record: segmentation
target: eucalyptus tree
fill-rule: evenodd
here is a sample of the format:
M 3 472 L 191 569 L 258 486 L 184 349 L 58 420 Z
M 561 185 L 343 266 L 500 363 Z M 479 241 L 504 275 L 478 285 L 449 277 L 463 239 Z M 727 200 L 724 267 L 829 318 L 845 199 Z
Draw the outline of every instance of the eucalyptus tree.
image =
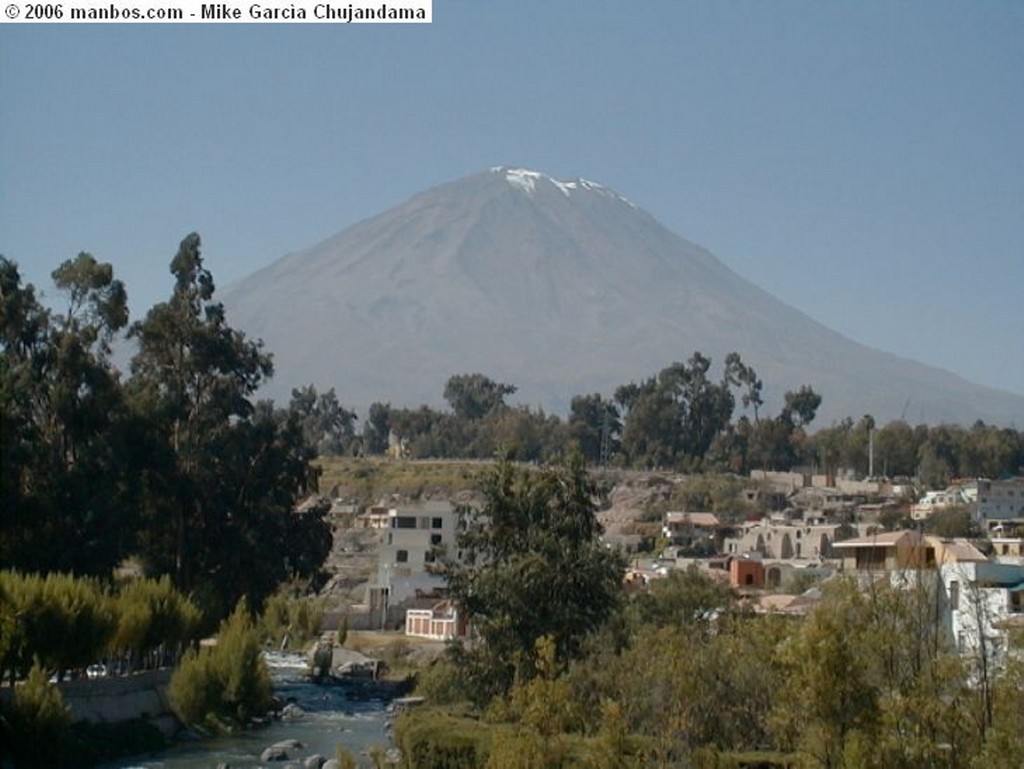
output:
M 293 514 L 297 496 L 309 490 L 313 477 L 308 463 L 312 456 L 296 418 L 279 422 L 271 409 L 257 409 L 252 398 L 272 372 L 271 358 L 261 345 L 228 325 L 223 306 L 214 300 L 215 283 L 200 254 L 200 237 L 193 233 L 183 240 L 169 267 L 175 281 L 170 299 L 153 307 L 131 330 L 139 349 L 132 362 L 133 407 L 147 420 L 145 528 L 140 547 L 151 572 L 172 574 L 179 589 L 196 592 L 214 613 L 222 617 L 245 595 L 256 608 L 287 575 L 308 576 L 319 568 L 329 549 L 329 530 L 321 516 Z
M 595 394 L 579 395 L 572 398 L 568 423 L 569 437 L 576 442 L 585 459 L 594 463 L 607 460 L 618 452 L 622 427 L 619 411 L 614 402 L 604 400 L 601 395 Z
M 632 464 L 646 466 L 700 466 L 715 440 L 728 426 L 735 404 L 730 384 L 736 381 L 735 369 L 739 358 L 730 358 L 730 366 L 720 381 L 714 381 L 709 375 L 711 359 L 696 351 L 686 363 L 676 362 L 641 383 L 622 386 L 616 390 L 615 400 L 626 413 L 622 435 L 622 449 Z
M 128 323 L 127 294 L 109 266 L 84 253 L 61 264 L 51 276 L 67 303 L 62 313 L 42 306 L 32 285 L 23 285 L 16 264 L 0 257 L 0 313 L 3 319 L 0 340 L 0 398 L 3 408 L 3 524 L 0 540 L 0 564 L 44 571 L 63 569 L 80 573 L 107 574 L 131 545 L 126 533 L 131 531 L 131 482 L 118 458 L 132 442 L 121 382 L 109 359 L 111 341 Z

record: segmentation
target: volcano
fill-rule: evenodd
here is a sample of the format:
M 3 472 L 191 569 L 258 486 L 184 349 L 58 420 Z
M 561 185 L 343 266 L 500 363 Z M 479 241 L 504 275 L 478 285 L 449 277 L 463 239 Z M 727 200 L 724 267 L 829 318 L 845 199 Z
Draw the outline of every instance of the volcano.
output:
M 341 402 L 363 414 L 372 401 L 408 406 L 441 405 L 445 382 L 453 374 L 479 372 L 519 389 L 510 400 L 564 415 L 573 395 L 598 392 L 610 397 L 617 386 L 644 379 L 698 351 L 710 357 L 719 372 L 728 352 L 737 351 L 764 381 L 765 413 L 776 411 L 786 392 L 807 383 L 824 397 L 816 425 L 870 413 L 881 423 L 905 415 L 928 422 L 1024 424 L 1024 397 L 974 384 L 951 373 L 867 347 L 828 329 L 737 275 L 708 251 L 675 234 L 618 192 L 588 180 L 559 181 L 536 171 L 501 166 L 424 191 L 396 207 L 354 225 L 312 247 L 291 253 L 221 292 L 230 324 L 263 341 L 274 357 L 275 375 L 262 394 L 286 402 L 292 388 L 312 383 L 321 391 L 334 387 Z

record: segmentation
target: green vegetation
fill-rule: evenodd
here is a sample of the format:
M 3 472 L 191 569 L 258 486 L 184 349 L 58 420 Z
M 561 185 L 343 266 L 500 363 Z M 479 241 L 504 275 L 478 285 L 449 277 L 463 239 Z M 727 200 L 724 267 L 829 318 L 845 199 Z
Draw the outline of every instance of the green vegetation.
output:
M 541 638 L 550 638 L 559 665 L 578 655 L 585 638 L 599 628 L 616 607 L 621 595 L 621 576 L 624 564 L 618 555 L 600 544 L 594 505 L 595 490 L 588 477 L 579 454 L 535 473 L 504 461 L 496 465 L 483 480 L 484 503 L 478 508 L 464 510 L 466 525 L 457 542 L 464 559 L 446 564 L 450 596 L 467 612 L 480 642 L 458 652 L 459 669 L 472 681 L 473 698 L 480 702 L 507 691 L 514 681 L 533 676 L 537 666 L 536 645 Z
M 271 681 L 262 655 L 262 639 L 243 600 L 221 627 L 215 646 L 189 651 L 170 680 L 168 695 L 175 712 L 184 723 L 215 732 L 225 731 L 248 723 L 252 718 L 264 716 L 271 706 Z
M 17 766 L 34 767 L 45 767 L 63 765 L 67 758 L 65 751 L 67 747 L 66 734 L 71 722 L 71 717 L 58 690 L 48 680 L 48 673 L 40 664 L 32 665 L 23 683 L 14 689 L 11 703 L 0 712 L 0 743 L 6 747 Z
M 283 646 L 300 649 L 319 637 L 325 606 L 322 600 L 304 594 L 293 585 L 285 585 L 265 602 L 259 621 L 259 629 L 263 639 L 277 648 Z M 344 639 L 340 638 L 338 643 L 343 643 Z
M 0 566 L 34 574 L 64 571 L 109 581 L 116 566 L 131 556 L 152 576 L 168 575 L 178 589 L 195 597 L 210 628 L 244 595 L 256 607 L 286 578 L 314 579 L 330 548 L 330 530 L 319 514 L 293 515 L 296 498 L 315 486 L 310 460 L 328 432 L 345 427 L 330 397 L 298 391 L 293 409 L 281 410 L 251 402 L 256 390 L 272 371 L 268 354 L 226 323 L 194 234 L 184 239 L 170 264 L 174 285 L 169 300 L 153 307 L 141 321 L 128 325 L 126 292 L 109 267 L 86 253 L 64 263 L 52 275 L 67 306 L 62 314 L 41 305 L 32 285 L 23 285 L 16 265 L 0 256 L 0 404 L 2 415 L 2 482 L 0 486 Z M 138 343 L 129 378 L 123 380 L 110 361 L 110 340 L 125 330 Z
M 867 593 L 844 579 L 826 583 L 824 601 L 805 618 L 751 614 L 727 587 L 693 569 L 653 584 L 650 590 L 620 604 L 569 658 L 558 655 L 553 638 L 540 637 L 529 652 L 532 664 L 486 702 L 472 703 L 478 679 L 458 654 L 421 675 L 418 691 L 428 696 L 432 706 L 403 715 L 396 733 L 411 769 L 466 765 L 554 767 L 596 766 L 715 767 L 770 766 L 810 769 L 873 769 L 943 767 L 966 769 L 1013 765 L 1024 746 L 1024 668 L 1013 662 L 980 686 L 978 661 L 949 647 L 939 623 L 933 588 L 926 580 L 910 591 L 877 585 Z
M 376 503 L 393 493 L 409 499 L 431 496 L 451 498 L 462 492 L 477 489 L 482 475 L 490 463 L 446 460 L 417 460 L 395 461 L 379 457 L 348 457 L 328 456 L 315 461 L 320 474 L 320 487 L 328 490 L 337 488 L 344 496 L 365 505 Z
M 172 684 L 172 698 L 185 720 L 211 728 L 230 729 L 266 711 L 270 683 L 259 653 L 265 641 L 299 643 L 314 636 L 321 607 L 299 597 L 316 588 L 332 541 L 323 506 L 297 514 L 296 501 L 325 482 L 364 504 L 392 492 L 413 498 L 480 490 L 484 504 L 470 511 L 459 544 L 466 560 L 447 564 L 452 594 L 472 619 L 478 638 L 420 676 L 420 687 L 453 712 L 419 711 L 404 718 L 399 732 L 412 766 L 738 766 L 751 763 L 813 767 L 1001 766 L 1021 753 L 1024 671 L 1014 664 L 997 673 L 948 649 L 937 627 L 932 592 L 900 594 L 878 586 L 868 594 L 832 584 L 822 605 L 804 621 L 751 616 L 728 590 L 694 572 L 674 576 L 630 601 L 621 588 L 621 560 L 599 544 L 595 497 L 584 463 L 722 473 L 690 480 L 667 504 L 739 517 L 745 510 L 732 474 L 815 463 L 829 474 L 848 466 L 866 473 L 870 445 L 875 465 L 885 476 L 914 475 L 931 487 L 965 476 L 998 477 L 1024 467 L 1024 432 L 984 425 L 913 427 L 900 420 L 878 428 L 870 415 L 809 433 L 822 397 L 807 385 L 787 394 L 777 416 L 762 414 L 762 381 L 734 352 L 718 377 L 700 352 L 612 395 L 575 395 L 567 420 L 504 402 L 517 388 L 479 374 L 455 374 L 443 389 L 450 411 L 372 404 L 360 432 L 333 390 L 296 389 L 286 409 L 253 399 L 273 370 L 268 352 L 228 325 L 194 233 L 183 240 L 169 267 L 174 282 L 169 298 L 129 325 L 125 291 L 110 267 L 83 253 L 52 272 L 64 311 L 45 307 L 11 261 L 0 257 L 0 674 L 15 685 L 0 721 L 4 751 L 37 749 L 17 764 L 60 762 L 77 738 L 81 762 L 104 734 L 68 731 L 67 712 L 48 679 L 106 658 L 129 670 L 166 663 L 225 618 L 216 648 L 190 652 Z M 111 341 L 126 331 L 138 346 L 128 376 L 111 364 Z M 927 525 L 945 537 L 971 532 L 962 510 L 934 516 Z M 439 459 L 490 459 L 498 454 L 544 467 L 500 463 L 478 468 Z M 112 575 L 128 559 L 148 578 L 117 582 Z M 409 655 L 397 645 L 388 651 L 393 664 L 405 664 Z M 263 613 L 258 628 L 246 609 Z
M 130 580 L 115 590 L 105 588 L 94 578 L 75 578 L 65 574 L 27 575 L 4 570 L 0 574 L 0 624 L 7 628 L 0 656 L 0 674 L 13 684 L 36 663 L 50 674 L 62 675 L 65 670 L 80 670 L 91 663 L 106 659 L 124 661 L 126 671 L 145 665 L 151 655 L 162 661 L 165 650 L 173 657 L 198 636 L 200 615 L 197 607 L 175 590 L 166 577 L 158 581 L 141 579 Z

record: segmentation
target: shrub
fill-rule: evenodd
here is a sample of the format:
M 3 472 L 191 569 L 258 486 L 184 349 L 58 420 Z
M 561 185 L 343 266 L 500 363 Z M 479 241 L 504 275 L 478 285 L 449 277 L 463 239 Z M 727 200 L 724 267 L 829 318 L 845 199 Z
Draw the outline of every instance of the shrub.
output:
M 49 682 L 47 672 L 37 663 L 30 670 L 25 681 L 15 688 L 10 702 L 0 715 L 0 744 L 4 745 L 4 751 L 9 750 L 15 767 L 47 767 L 65 765 L 68 732 L 71 722 L 71 715 L 58 689 Z
M 158 580 L 146 579 L 133 579 L 122 586 L 115 602 L 117 618 L 117 627 L 109 647 L 116 654 L 125 654 L 134 659 L 148 652 L 152 652 L 162 647 L 169 647 L 177 650 L 195 637 L 201 622 L 200 610 L 191 601 L 174 588 L 169 577 L 165 575 Z
M 302 647 L 318 637 L 324 614 L 323 601 L 312 597 L 295 595 L 293 589 L 285 588 L 269 598 L 265 602 L 260 621 L 261 634 L 276 647 L 282 644 L 287 637 L 289 646 Z
M 486 764 L 491 739 L 490 726 L 471 719 L 455 718 L 432 710 L 418 710 L 401 716 L 396 725 L 395 738 L 406 759 L 408 766 L 420 769 L 475 769 Z
M 116 620 L 111 601 L 96 580 L 61 574 L 40 575 L 25 575 L 11 571 L 0 572 L 0 590 L 5 596 L 2 608 L 7 617 L 0 624 L 7 624 L 11 631 L 4 645 L 3 668 L 10 673 L 12 680 L 28 671 L 35 661 L 50 672 L 82 667 L 102 657 L 116 626 Z
M 220 730 L 243 724 L 268 710 L 271 702 L 271 681 L 261 651 L 260 636 L 249 616 L 244 599 L 222 626 L 215 646 L 189 652 L 171 679 L 168 690 L 170 701 L 180 719 L 190 725 Z

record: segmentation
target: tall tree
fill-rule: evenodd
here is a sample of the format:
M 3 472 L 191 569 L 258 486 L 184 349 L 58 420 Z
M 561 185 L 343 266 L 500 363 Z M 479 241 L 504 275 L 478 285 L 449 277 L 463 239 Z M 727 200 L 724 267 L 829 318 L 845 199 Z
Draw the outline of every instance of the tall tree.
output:
M 179 588 L 199 591 L 213 611 L 223 616 L 244 595 L 256 607 L 292 569 L 315 569 L 326 554 L 329 532 L 323 520 L 310 521 L 310 536 L 289 539 L 283 536 L 298 519 L 292 512 L 296 498 L 310 484 L 309 452 L 297 419 L 281 424 L 269 409 L 256 409 L 251 398 L 272 371 L 270 356 L 227 323 L 222 305 L 213 301 L 215 284 L 201 257 L 199 235 L 186 236 L 170 266 L 176 282 L 170 300 L 155 306 L 131 331 L 139 346 L 132 363 L 134 407 L 149 418 L 152 460 L 147 476 L 147 533 L 142 549 L 156 573 L 172 573 Z
M 354 424 L 356 419 L 356 413 L 340 406 L 334 387 L 323 393 L 318 393 L 315 386 L 309 385 L 301 388 L 293 389 L 289 408 L 298 414 L 306 443 L 320 455 L 339 455 L 345 453 L 351 446 L 355 438 Z
M 444 391 L 444 398 L 451 406 L 457 418 L 471 421 L 480 419 L 493 410 L 505 406 L 504 397 L 513 394 L 517 389 L 514 385 L 499 383 L 480 373 L 456 375 L 449 378 Z
M 0 257 L 0 311 L 3 315 L 3 335 L 0 346 L 0 397 L 3 401 L 3 475 L 5 524 L 0 543 L 2 564 L 33 570 L 70 569 L 80 573 L 107 573 L 124 554 L 128 512 L 134 507 L 127 497 L 129 480 L 117 456 L 129 442 L 121 384 L 108 359 L 110 339 L 127 323 L 127 302 L 123 284 L 114 279 L 111 267 L 84 253 L 64 263 L 52 274 L 57 288 L 68 298 L 67 312 L 57 315 L 38 304 L 32 285 L 23 286 L 16 265 Z
M 571 402 L 568 423 L 569 437 L 576 442 L 585 459 L 594 463 L 607 460 L 618 452 L 619 446 L 619 437 L 622 427 L 618 410 L 613 402 L 603 400 L 600 394 L 574 396 Z
M 665 368 L 656 376 L 642 382 L 621 387 L 616 391 L 615 400 L 627 410 L 622 437 L 622 448 L 634 465 L 651 466 L 675 466 L 681 464 L 691 467 L 699 466 L 715 440 L 727 427 L 735 404 L 729 382 L 736 377 L 730 370 L 718 383 L 709 378 L 711 360 L 696 351 L 686 364 L 677 362 Z
M 507 691 L 516 678 L 529 678 L 535 673 L 536 642 L 547 635 L 552 640 L 559 665 L 580 653 L 583 640 L 608 618 L 620 600 L 623 562 L 598 541 L 601 530 L 595 515 L 595 490 L 578 453 L 563 462 L 534 473 L 502 460 L 486 477 L 483 488 L 484 502 L 478 510 L 465 509 L 466 526 L 457 543 L 463 559 L 449 563 L 448 579 L 451 595 L 465 609 L 481 642 L 463 656 L 466 671 L 478 681 L 481 698 Z

